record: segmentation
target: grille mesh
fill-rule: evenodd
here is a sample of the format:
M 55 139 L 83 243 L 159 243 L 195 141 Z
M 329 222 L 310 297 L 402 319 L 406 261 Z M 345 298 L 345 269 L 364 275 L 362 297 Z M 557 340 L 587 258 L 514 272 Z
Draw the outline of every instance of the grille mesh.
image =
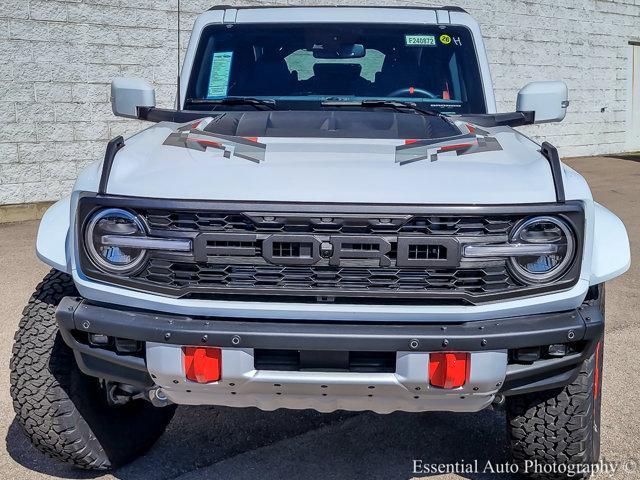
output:
M 241 288 L 250 290 L 255 288 L 284 289 L 292 288 L 309 290 L 312 295 L 314 289 L 377 291 L 394 291 L 427 292 L 433 290 L 466 291 L 470 293 L 485 293 L 509 289 L 515 285 L 504 265 L 480 268 L 435 270 L 399 268 L 373 268 L 351 267 L 338 268 L 327 266 L 292 266 L 218 265 L 177 262 L 161 259 L 152 259 L 147 267 L 138 277 L 146 281 L 180 289 L 191 287 Z
M 226 293 L 267 294 L 289 296 L 294 289 L 296 295 L 345 297 L 357 300 L 364 291 L 369 297 L 378 295 L 417 298 L 421 295 L 446 293 L 449 298 L 457 292 L 466 297 L 506 292 L 520 287 L 510 274 L 504 261 L 468 262 L 453 267 L 425 268 L 395 266 L 396 245 L 392 240 L 391 267 L 378 266 L 376 262 L 352 261 L 333 267 L 324 259 L 314 265 L 272 265 L 261 257 L 261 240 L 250 242 L 230 239 L 215 242 L 214 246 L 238 249 L 232 256 L 207 255 L 207 261 L 198 262 L 187 255 L 176 256 L 162 252 L 151 252 L 147 266 L 134 277 L 138 283 L 186 294 Z M 264 238 L 270 234 L 361 235 L 383 235 L 390 239 L 397 235 L 425 235 L 473 239 L 477 241 L 486 236 L 506 238 L 513 225 L 521 219 L 516 216 L 435 216 L 347 214 L 326 215 L 253 213 L 247 212 L 145 210 L 140 212 L 153 234 L 186 235 L 194 236 L 200 233 L 216 233 L 257 234 Z M 408 254 L 411 260 L 446 258 L 446 248 L 436 245 L 411 245 Z M 301 258 L 308 248 L 304 243 L 280 243 L 273 244 L 274 258 Z M 363 240 L 353 248 L 364 249 L 369 245 Z
M 517 219 L 509 216 L 479 217 L 466 216 L 452 217 L 402 216 L 357 217 L 323 216 L 314 217 L 306 216 L 281 216 L 266 214 L 246 214 L 226 212 L 177 212 L 154 210 L 144 212 L 150 228 L 178 231 L 227 232 L 315 233 L 373 234 L 414 233 L 433 235 L 494 235 L 507 234 Z

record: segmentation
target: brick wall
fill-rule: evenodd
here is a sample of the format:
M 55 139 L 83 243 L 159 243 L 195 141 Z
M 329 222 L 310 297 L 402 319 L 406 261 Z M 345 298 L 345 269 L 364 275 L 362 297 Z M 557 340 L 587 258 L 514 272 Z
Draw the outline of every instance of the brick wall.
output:
M 0 204 L 24 203 L 56 199 L 69 191 L 78 172 L 88 163 L 102 157 L 106 141 L 117 135 L 128 135 L 141 128 L 141 123 L 116 119 L 111 113 L 109 102 L 109 81 L 116 76 L 141 76 L 155 84 L 159 106 L 172 106 L 175 97 L 177 0 L 0 0 Z M 386 0 L 383 4 L 420 5 L 457 4 L 469 10 L 480 21 L 486 38 L 500 111 L 512 110 L 518 89 L 530 80 L 563 79 L 569 84 L 572 103 L 566 121 L 558 125 L 528 127 L 526 132 L 557 144 L 564 155 L 598 154 L 625 150 L 627 98 L 628 41 L 640 39 L 640 3 L 636 0 L 537 0 L 515 1 L 502 0 L 431 2 Z M 188 31 L 197 14 L 216 3 L 210 0 L 182 0 L 183 47 L 188 42 Z M 324 0 L 305 0 L 297 2 L 283 0 L 269 3 L 326 4 Z M 263 4 L 268 2 L 243 0 L 242 4 Z

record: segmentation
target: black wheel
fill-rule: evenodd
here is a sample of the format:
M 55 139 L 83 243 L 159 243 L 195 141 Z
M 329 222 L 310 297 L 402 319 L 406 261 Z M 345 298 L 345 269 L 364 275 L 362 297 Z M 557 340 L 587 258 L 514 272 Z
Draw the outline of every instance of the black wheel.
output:
M 511 441 L 511 449 L 514 460 L 524 469 L 526 462 L 533 462 L 540 466 L 535 472 L 530 463 L 528 473 L 531 477 L 546 479 L 565 479 L 569 476 L 561 471 L 568 465 L 589 465 L 598 462 L 600 455 L 600 417 L 602 390 L 603 342 L 601 339 L 591 356 L 583 362 L 578 376 L 572 383 L 561 389 L 531 393 L 507 398 L 506 406 L 508 425 Z M 577 475 L 570 477 L 575 479 L 588 478 L 588 473 L 578 471 Z
M 63 297 L 78 295 L 70 275 L 52 270 L 37 288 L 24 310 L 15 339 L 11 362 L 11 394 L 17 418 L 33 445 L 45 454 L 80 468 L 102 470 L 117 467 L 134 459 L 150 448 L 163 432 L 174 414 L 175 407 L 156 408 L 144 400 L 134 400 L 120 406 L 110 404 L 99 380 L 85 375 L 78 368 L 71 350 L 60 337 L 55 318 L 55 308 Z

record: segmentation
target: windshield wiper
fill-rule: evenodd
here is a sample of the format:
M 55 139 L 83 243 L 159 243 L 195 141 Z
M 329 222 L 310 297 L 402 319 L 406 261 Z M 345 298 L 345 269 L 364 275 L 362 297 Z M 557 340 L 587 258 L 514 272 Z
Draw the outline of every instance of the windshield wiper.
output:
M 197 105 L 213 106 L 222 105 L 246 105 L 258 108 L 262 106 L 272 110 L 276 110 L 276 100 L 260 99 L 249 97 L 226 97 L 228 98 L 214 99 L 193 99 L 189 100 L 189 103 Z
M 432 116 L 443 118 L 443 114 L 434 110 L 424 109 L 420 107 L 414 102 L 393 100 L 375 99 L 369 99 L 371 100 L 354 101 L 344 100 L 346 101 L 332 100 L 327 100 L 322 102 L 322 106 L 333 107 L 353 107 L 376 108 L 390 108 L 396 111 L 402 112 L 402 110 L 411 110 L 423 115 Z

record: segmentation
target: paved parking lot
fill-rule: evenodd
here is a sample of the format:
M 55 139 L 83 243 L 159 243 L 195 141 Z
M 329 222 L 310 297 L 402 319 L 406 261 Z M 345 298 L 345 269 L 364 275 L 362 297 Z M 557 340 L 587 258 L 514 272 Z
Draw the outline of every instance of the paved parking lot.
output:
M 482 466 L 487 460 L 507 462 L 505 423 L 501 411 L 485 411 L 475 415 L 434 413 L 415 415 L 399 413 L 388 415 L 338 413 L 327 415 L 310 412 L 262 412 L 255 409 L 237 409 L 198 407 L 180 408 L 166 434 L 147 455 L 131 465 L 107 475 L 73 470 L 49 460 L 31 447 L 15 422 L 9 395 L 9 362 L 13 335 L 23 306 L 34 287 L 48 269 L 34 256 L 34 241 L 37 222 L 0 225 L 0 310 L 3 322 L 0 327 L 0 409 L 0 433 L 6 439 L 0 450 L 0 471 L 6 479 L 71 478 L 164 479 L 255 479 L 307 478 L 342 479 L 361 478 L 412 479 L 412 458 L 431 463 L 452 463 L 477 459 Z M 607 343 L 605 361 L 603 419 L 603 454 L 608 460 L 621 461 L 640 457 L 640 408 L 637 400 L 640 384 L 638 373 L 638 352 L 640 348 L 639 297 L 640 269 L 637 261 L 625 276 L 612 282 L 607 291 Z M 640 250 L 640 162 L 607 158 L 584 158 L 568 162 L 587 177 L 598 200 L 621 217 L 627 226 L 632 242 L 632 255 L 636 258 Z M 626 472 L 618 473 L 615 478 L 640 478 L 640 469 L 636 475 Z M 465 479 L 489 478 L 489 474 L 467 474 Z

